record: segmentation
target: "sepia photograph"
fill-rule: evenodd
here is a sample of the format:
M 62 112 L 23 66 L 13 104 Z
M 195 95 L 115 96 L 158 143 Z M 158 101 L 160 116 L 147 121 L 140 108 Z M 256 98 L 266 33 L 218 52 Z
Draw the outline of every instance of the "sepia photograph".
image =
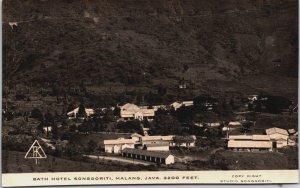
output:
M 298 16 L 299 2 L 295 0 L 92 0 L 3 0 L 2 5 L 2 156 L 1 160 L 4 186 L 74 185 L 85 184 L 191 184 L 214 183 L 223 184 L 298 183 Z

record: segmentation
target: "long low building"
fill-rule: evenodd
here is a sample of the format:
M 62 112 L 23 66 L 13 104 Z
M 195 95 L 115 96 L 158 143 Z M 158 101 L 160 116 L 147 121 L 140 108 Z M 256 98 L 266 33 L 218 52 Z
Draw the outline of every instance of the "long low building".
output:
M 241 150 L 244 151 L 244 150 L 249 151 L 254 151 L 254 150 L 258 151 L 265 150 L 272 151 L 273 147 L 273 143 L 271 140 L 269 135 L 231 135 L 230 137 L 229 135 L 228 148 L 231 149 L 241 151 Z
M 195 135 L 185 136 L 177 136 L 173 135 L 163 136 L 157 135 L 159 136 L 144 136 L 140 138 L 140 141 L 142 145 L 151 144 L 163 143 L 167 143 L 171 146 L 186 147 L 195 147 L 196 137 Z
M 163 143 L 161 143 L 145 144 L 144 146 L 144 150 L 145 149 L 149 151 L 169 151 L 169 143 L 161 142 Z
M 149 161 L 150 162 L 166 164 L 167 165 L 175 163 L 175 161 L 174 157 L 170 152 L 158 151 L 151 151 L 138 149 L 124 148 L 126 149 L 122 150 L 122 156 L 139 160 Z

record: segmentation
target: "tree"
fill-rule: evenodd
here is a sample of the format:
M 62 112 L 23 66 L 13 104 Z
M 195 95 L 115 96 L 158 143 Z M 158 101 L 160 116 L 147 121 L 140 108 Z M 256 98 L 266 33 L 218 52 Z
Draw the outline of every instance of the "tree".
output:
M 73 110 L 74 110 L 76 105 L 74 103 L 70 103 L 67 108 L 67 112 L 69 112 Z
M 193 99 L 195 109 L 199 111 L 206 111 L 208 107 L 207 105 L 209 105 L 213 106 L 217 104 L 218 104 L 218 100 L 214 98 L 209 95 L 204 94 L 199 96 L 198 96 L 194 98 L 194 101 Z
M 150 134 L 154 134 L 152 135 L 159 134 L 163 135 L 178 134 L 178 135 L 182 134 L 183 128 L 179 122 L 174 116 L 168 115 L 159 115 L 155 117 L 154 121 L 150 123 Z
M 44 133 L 43 126 L 43 125 L 44 124 L 40 123 L 37 128 L 37 131 L 41 132 L 39 133 Z
M 167 93 L 167 89 L 161 85 L 159 85 L 157 91 L 157 92 L 160 97 L 165 95 Z
M 189 143 L 194 142 L 194 138 L 191 136 L 175 136 L 174 139 L 174 144 L 175 142 L 176 146 L 179 146 L 184 143 Z
M 117 129 L 121 130 L 122 132 L 129 133 L 127 132 L 134 133 L 143 134 L 143 131 L 140 121 L 136 120 L 131 121 L 121 122 L 117 124 Z
M 97 146 L 97 144 L 94 140 L 90 140 L 88 143 L 88 152 L 92 152 L 96 150 Z
M 229 103 L 232 109 L 235 109 L 236 108 L 234 99 L 232 98 L 231 98 Z
M 93 128 L 92 122 L 90 121 L 84 121 L 80 126 L 79 124 L 78 130 L 79 132 L 88 133 L 92 132 Z
M 106 109 L 104 115 L 104 120 L 108 122 L 110 122 L 114 120 L 114 111 L 110 109 Z
M 250 132 L 250 129 L 253 124 L 254 123 L 250 122 L 246 121 L 248 122 L 243 122 L 242 127 L 242 131 L 243 133 L 247 133 Z
M 48 110 L 46 114 L 45 113 L 45 118 L 44 125 L 48 127 L 52 126 L 54 123 L 54 118 L 50 112 Z
M 87 116 L 85 109 L 85 107 L 83 103 L 82 102 L 79 106 L 78 113 L 77 112 L 77 117 L 75 118 L 86 118 Z
M 120 116 L 121 109 L 118 107 L 116 107 L 113 112 L 114 116 Z
M 153 105 L 155 102 L 155 96 L 150 90 L 149 92 L 146 96 L 145 94 L 145 99 L 146 99 L 148 104 L 151 105 Z
M 42 113 L 39 109 L 35 108 L 31 111 L 31 117 L 39 120 L 42 122 L 44 118 Z
M 51 132 L 52 132 L 52 137 L 53 139 L 57 139 L 58 137 L 58 128 L 56 124 L 53 124 Z
M 181 107 L 175 111 L 176 117 L 177 117 L 179 121 L 184 122 L 190 122 L 194 115 L 194 112 L 193 107 L 189 106 L 183 106 Z

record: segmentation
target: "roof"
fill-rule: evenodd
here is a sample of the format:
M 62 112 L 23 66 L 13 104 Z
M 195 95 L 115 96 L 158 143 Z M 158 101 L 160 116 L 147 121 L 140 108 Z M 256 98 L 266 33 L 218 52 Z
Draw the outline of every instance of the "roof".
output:
M 109 140 L 104 140 L 104 145 L 115 144 L 134 144 L 135 142 L 136 141 L 132 139 L 128 139 L 120 138 L 119 139 Z
M 166 158 L 170 156 L 171 154 L 170 152 L 164 151 L 151 151 L 138 149 L 124 148 L 126 149 L 122 150 L 122 153 L 129 153 L 139 155 L 149 156 L 153 157 L 162 158 Z
M 272 142 L 270 141 L 242 141 L 230 140 L 228 143 L 228 148 L 272 148 Z
M 231 121 L 231 123 L 230 121 L 228 125 L 239 126 L 237 125 L 242 125 L 240 122 L 236 121 Z
M 124 110 L 139 110 L 140 109 L 137 105 L 129 103 L 124 104 L 126 105 L 121 106 L 121 109 Z
M 252 135 L 229 135 L 229 140 L 252 140 Z
M 175 140 L 183 142 L 194 142 L 196 140 L 196 136 L 195 135 L 191 135 L 189 136 L 174 136 L 173 140 Z
M 275 127 L 267 129 L 266 130 L 266 134 L 269 135 L 274 134 L 278 134 L 287 135 L 288 136 L 289 135 L 287 131 L 287 130 Z
M 185 105 L 193 105 L 193 101 L 182 101 L 182 104 Z
M 165 146 L 169 146 L 169 143 L 165 142 L 161 142 L 159 143 L 144 144 L 147 146 L 145 147 L 152 147 Z
M 261 140 L 265 140 L 269 141 L 270 140 L 270 136 L 268 135 L 230 135 L 229 138 L 229 140 L 250 140 L 248 141 L 255 140 L 257 141 Z
M 170 135 L 168 136 L 144 136 L 142 137 L 142 141 L 150 141 L 148 140 L 161 141 L 159 140 L 164 141 L 173 141 L 174 135 Z
M 68 115 L 71 116 L 69 115 L 77 114 L 79 110 L 79 107 L 78 107 L 73 110 L 67 113 L 67 115 Z M 88 116 L 92 114 L 94 114 L 94 109 L 91 109 L 85 108 L 85 111 Z
M 133 133 L 132 135 L 131 133 L 131 137 L 141 137 L 143 136 L 137 133 Z
M 153 116 L 155 115 L 154 110 L 155 109 L 141 109 L 137 108 L 139 109 L 127 109 L 121 110 L 121 117 L 134 117 L 134 115 L 139 113 L 140 114 L 144 116 Z
M 288 129 L 288 133 L 291 134 L 297 133 L 296 132 L 296 130 L 294 129 Z
M 253 135 L 253 140 L 270 140 L 270 136 L 268 135 Z
M 172 106 L 177 106 L 181 105 L 181 103 L 176 101 L 177 102 L 173 102 L 172 104 L 169 105 Z
M 175 101 L 177 102 L 173 102 L 173 103 L 169 105 L 172 106 L 175 108 L 180 108 L 182 105 L 189 106 L 193 105 L 193 101 Z

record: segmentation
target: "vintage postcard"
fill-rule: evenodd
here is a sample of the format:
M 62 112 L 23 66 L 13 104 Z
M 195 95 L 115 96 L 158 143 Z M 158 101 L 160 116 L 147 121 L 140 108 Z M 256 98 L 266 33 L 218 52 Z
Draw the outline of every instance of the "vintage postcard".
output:
M 3 0 L 2 5 L 2 45 L 3 51 L 2 68 L 3 72 L 2 87 L 2 130 L 1 134 L 2 148 L 2 183 L 4 187 L 27 186 L 138 184 L 259 184 L 298 183 L 298 0 L 292 0 L 134 0 Z

